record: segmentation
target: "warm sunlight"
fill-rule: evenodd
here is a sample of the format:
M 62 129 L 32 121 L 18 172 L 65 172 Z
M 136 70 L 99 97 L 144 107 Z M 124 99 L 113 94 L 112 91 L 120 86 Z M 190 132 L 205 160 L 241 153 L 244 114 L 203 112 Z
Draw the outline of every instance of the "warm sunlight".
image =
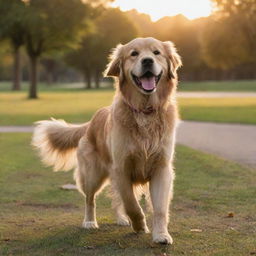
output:
M 145 13 L 150 15 L 153 21 L 155 21 L 165 16 L 173 16 L 181 13 L 188 18 L 192 19 L 204 16 L 208 16 L 211 12 L 211 4 L 210 0 L 128 0 L 130 1 L 124 0 L 116 0 L 113 4 L 113 6 L 118 7 L 122 10 L 125 11 L 133 9 L 137 9 L 140 12 Z

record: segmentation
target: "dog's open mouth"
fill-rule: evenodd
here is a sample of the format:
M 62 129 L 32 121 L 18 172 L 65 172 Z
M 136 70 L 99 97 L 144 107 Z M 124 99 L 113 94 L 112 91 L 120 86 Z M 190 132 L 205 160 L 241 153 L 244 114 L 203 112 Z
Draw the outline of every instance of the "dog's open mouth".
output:
M 155 76 L 151 71 L 146 71 L 141 77 L 135 76 L 137 75 L 132 74 L 132 78 L 133 78 L 135 84 L 144 91 L 148 93 L 149 93 L 155 90 L 158 83 L 161 77 L 162 73 L 162 71 L 159 75 Z

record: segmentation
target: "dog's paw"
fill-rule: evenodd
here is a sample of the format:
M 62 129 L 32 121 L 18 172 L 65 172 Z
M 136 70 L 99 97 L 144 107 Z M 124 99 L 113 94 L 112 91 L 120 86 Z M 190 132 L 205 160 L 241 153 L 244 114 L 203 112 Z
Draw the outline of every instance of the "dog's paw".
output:
M 135 228 L 137 229 L 133 228 L 136 233 L 150 233 L 150 231 L 146 225 L 140 228 Z
M 117 224 L 121 226 L 129 226 L 130 224 L 129 220 L 127 220 L 129 219 L 124 216 L 121 216 L 117 218 Z
M 88 229 L 94 229 L 98 228 L 98 225 L 96 221 L 84 221 L 82 225 L 83 228 Z
M 173 240 L 171 236 L 167 233 L 156 233 L 158 234 L 153 234 L 153 242 L 163 244 L 172 244 L 173 242 Z
M 143 232 L 146 233 L 150 233 L 150 231 L 148 227 L 146 225 L 143 229 Z

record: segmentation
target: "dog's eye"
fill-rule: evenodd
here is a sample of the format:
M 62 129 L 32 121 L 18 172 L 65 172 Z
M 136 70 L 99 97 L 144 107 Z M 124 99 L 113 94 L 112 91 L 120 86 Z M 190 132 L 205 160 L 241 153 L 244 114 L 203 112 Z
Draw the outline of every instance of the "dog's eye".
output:
M 156 50 L 153 52 L 155 55 L 159 55 L 160 53 L 160 51 Z
M 131 56 L 138 56 L 139 54 L 139 52 L 137 51 L 132 51 Z

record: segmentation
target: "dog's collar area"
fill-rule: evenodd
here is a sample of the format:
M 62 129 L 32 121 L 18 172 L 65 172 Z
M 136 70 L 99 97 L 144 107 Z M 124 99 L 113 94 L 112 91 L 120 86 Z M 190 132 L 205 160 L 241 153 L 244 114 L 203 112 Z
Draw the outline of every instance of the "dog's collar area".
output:
M 138 114 L 143 113 L 141 114 L 149 115 L 155 112 L 156 112 L 156 108 L 155 110 L 152 106 L 149 106 L 143 109 L 138 109 L 134 107 L 130 104 L 128 102 L 124 101 L 124 102 L 129 108 L 132 112 Z

